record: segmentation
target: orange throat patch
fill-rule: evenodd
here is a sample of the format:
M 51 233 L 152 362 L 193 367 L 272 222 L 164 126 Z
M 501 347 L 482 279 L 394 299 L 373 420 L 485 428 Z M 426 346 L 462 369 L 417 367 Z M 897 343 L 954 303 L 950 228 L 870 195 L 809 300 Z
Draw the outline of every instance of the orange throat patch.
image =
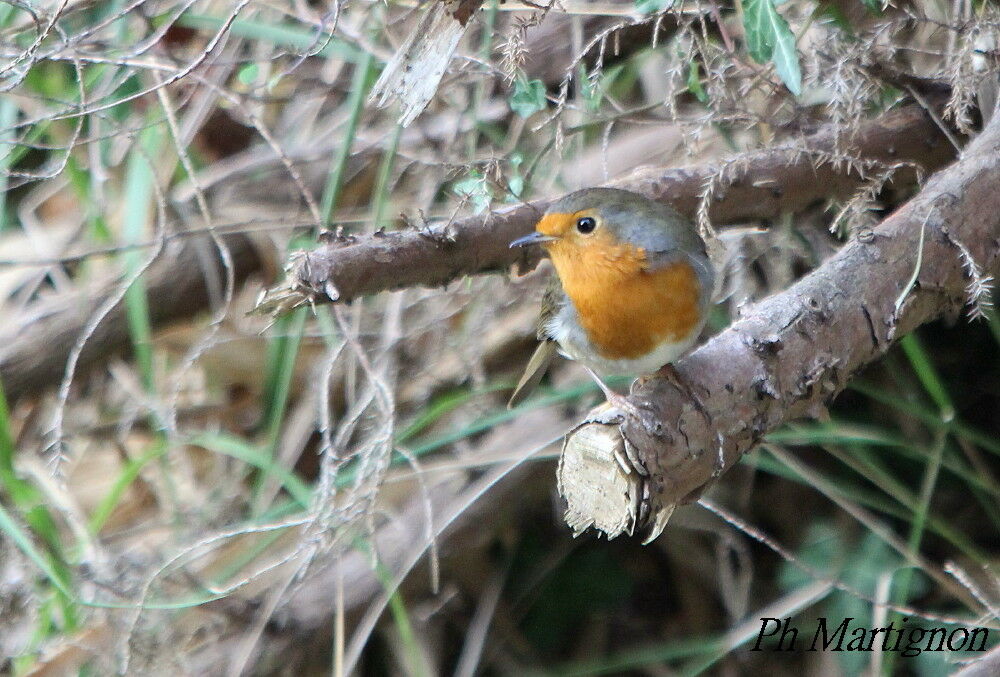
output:
M 630 245 L 615 243 L 604 233 L 584 244 L 556 241 L 549 243 L 547 248 L 565 291 L 576 309 L 580 322 L 595 352 L 605 359 L 636 359 L 647 355 L 665 343 L 676 343 L 687 339 L 700 321 L 700 281 L 691 265 L 683 260 L 649 272 L 644 250 Z

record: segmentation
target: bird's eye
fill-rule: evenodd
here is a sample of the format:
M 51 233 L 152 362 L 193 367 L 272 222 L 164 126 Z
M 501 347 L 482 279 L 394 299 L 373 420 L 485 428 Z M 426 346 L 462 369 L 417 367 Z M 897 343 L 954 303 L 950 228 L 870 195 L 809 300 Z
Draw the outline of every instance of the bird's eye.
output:
M 595 219 L 591 217 L 583 217 L 577 220 L 576 225 L 577 230 L 582 234 L 589 234 L 597 227 L 597 223 Z

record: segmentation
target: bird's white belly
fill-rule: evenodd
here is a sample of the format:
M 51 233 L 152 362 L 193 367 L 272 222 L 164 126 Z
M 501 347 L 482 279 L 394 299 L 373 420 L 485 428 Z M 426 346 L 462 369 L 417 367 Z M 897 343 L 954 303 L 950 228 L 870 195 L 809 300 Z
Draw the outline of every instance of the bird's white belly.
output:
M 675 342 L 664 342 L 646 355 L 632 359 L 610 359 L 601 357 L 591 346 L 585 331 L 577 320 L 575 309 L 567 302 L 552 316 L 547 325 L 547 333 L 560 345 L 560 352 L 570 359 L 577 361 L 588 367 L 600 376 L 639 376 L 653 373 L 663 366 L 674 361 L 683 354 L 692 346 L 700 332 L 700 325 L 696 326 L 683 340 Z

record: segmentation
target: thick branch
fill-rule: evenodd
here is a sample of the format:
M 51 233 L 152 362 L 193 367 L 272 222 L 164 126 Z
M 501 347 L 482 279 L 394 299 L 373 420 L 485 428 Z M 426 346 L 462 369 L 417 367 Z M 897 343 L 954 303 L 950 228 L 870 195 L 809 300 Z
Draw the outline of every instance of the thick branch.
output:
M 708 182 L 716 180 L 708 213 L 714 224 L 724 224 L 773 217 L 783 212 L 795 212 L 817 201 L 847 197 L 864 181 L 856 166 L 864 162 L 879 165 L 911 164 L 931 172 L 953 159 L 954 150 L 924 109 L 912 104 L 862 124 L 855 134 L 839 140 L 830 128 L 805 136 L 794 144 L 794 148 L 772 148 L 748 156 L 747 161 L 726 168 L 714 163 L 685 168 L 657 168 L 640 172 L 615 184 L 670 204 L 692 217 Z M 437 286 L 465 275 L 507 270 L 513 263 L 535 264 L 524 251 L 511 251 L 509 242 L 529 232 L 549 201 L 540 201 L 499 210 L 486 217 L 470 217 L 426 230 L 415 229 L 333 241 L 301 256 L 293 267 L 287 285 L 294 292 L 292 301 L 344 301 L 385 290 L 419 285 Z M 832 155 L 855 157 L 856 163 L 822 161 Z M 896 180 L 912 180 L 915 172 L 902 169 Z
M 0 337 L 0 378 L 7 398 L 13 401 L 26 394 L 56 385 L 62 380 L 69 354 L 88 322 L 105 302 L 112 288 L 99 293 L 89 290 L 55 297 L 32 306 L 28 312 L 6 324 Z M 207 235 L 187 239 L 181 243 L 168 243 L 162 255 L 145 275 L 151 324 L 157 327 L 208 309 L 213 289 L 218 295 L 224 287 L 224 272 L 216 249 Z M 77 365 L 77 372 L 83 373 L 112 354 L 127 351 L 131 345 L 124 303 L 119 303 L 102 321 L 85 344 Z M 258 249 L 248 236 L 232 235 L 224 238 L 233 260 L 235 280 L 238 286 L 250 275 L 263 267 Z
M 851 376 L 886 353 L 894 339 L 935 318 L 960 312 L 967 301 L 971 259 L 983 274 L 996 275 L 1000 267 L 1000 122 L 996 118 L 964 152 L 960 161 L 932 178 L 921 192 L 861 241 L 855 239 L 796 285 L 757 304 L 750 313 L 676 365 L 676 377 L 654 377 L 635 387 L 629 398 L 642 415 L 626 418 L 619 428 L 591 422 L 569 435 L 560 479 L 571 508 L 568 515 L 574 525 L 636 523 L 648 512 L 637 499 L 648 490 L 651 516 L 667 515 L 674 505 L 694 500 L 714 478 L 731 467 L 766 434 L 790 419 L 814 413 L 846 386 Z M 589 494 L 603 490 L 593 484 L 582 485 L 566 475 L 579 455 L 594 456 L 594 439 L 607 431 L 603 452 L 613 459 L 615 446 L 626 452 L 637 470 L 629 474 L 631 489 L 617 491 L 616 516 L 587 514 L 588 505 L 597 505 Z M 922 258 L 914 286 L 910 287 L 922 245 Z M 897 299 L 905 299 L 897 311 Z

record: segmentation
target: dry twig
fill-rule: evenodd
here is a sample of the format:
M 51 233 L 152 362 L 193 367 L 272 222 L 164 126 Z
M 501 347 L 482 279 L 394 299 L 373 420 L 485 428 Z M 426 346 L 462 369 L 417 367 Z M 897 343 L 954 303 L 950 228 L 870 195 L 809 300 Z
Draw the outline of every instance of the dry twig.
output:
M 698 210 L 706 185 L 714 186 L 707 212 L 714 223 L 729 223 L 770 218 L 784 212 L 795 212 L 817 201 L 849 196 L 864 180 L 863 168 L 905 162 L 929 171 L 939 168 L 953 157 L 952 147 L 920 106 L 907 106 L 862 125 L 857 133 L 838 147 L 835 129 L 823 129 L 786 148 L 766 149 L 741 158 L 740 166 L 709 164 L 685 168 L 658 168 L 641 171 L 614 184 L 671 204 L 692 217 Z M 270 293 L 270 299 L 283 305 L 310 302 L 347 301 L 381 291 L 419 285 L 440 286 L 464 275 L 503 271 L 518 262 L 531 268 L 538 260 L 527 260 L 528 254 L 508 248 L 512 240 L 530 231 L 548 201 L 540 201 L 498 210 L 486 218 L 470 217 L 433 227 L 336 240 L 300 256 L 291 267 L 288 282 Z M 896 180 L 902 182 L 907 172 L 897 172 Z M 857 159 L 851 164 L 842 160 L 849 155 Z
M 7 324 L 0 340 L 0 375 L 7 397 L 12 401 L 59 383 L 63 377 L 68 355 L 92 315 L 105 301 L 108 292 L 97 293 L 87 289 L 70 294 L 60 295 L 33 305 L 20 317 L 12 318 Z M 150 321 L 156 326 L 162 326 L 207 310 L 211 300 L 211 290 L 221 287 L 224 273 L 216 251 L 209 237 L 188 238 L 176 246 L 167 246 L 163 255 L 148 272 L 148 294 L 155 302 L 150 304 Z M 119 303 L 100 323 L 84 347 L 77 365 L 77 372 L 84 373 L 92 366 L 103 364 L 110 355 L 129 351 L 131 344 L 124 303 Z M 237 285 L 266 267 L 263 257 L 252 239 L 242 234 L 223 237 L 232 258 L 234 279 Z M 203 247 L 210 252 L 209 259 L 218 267 L 214 270 L 204 271 L 198 249 Z

